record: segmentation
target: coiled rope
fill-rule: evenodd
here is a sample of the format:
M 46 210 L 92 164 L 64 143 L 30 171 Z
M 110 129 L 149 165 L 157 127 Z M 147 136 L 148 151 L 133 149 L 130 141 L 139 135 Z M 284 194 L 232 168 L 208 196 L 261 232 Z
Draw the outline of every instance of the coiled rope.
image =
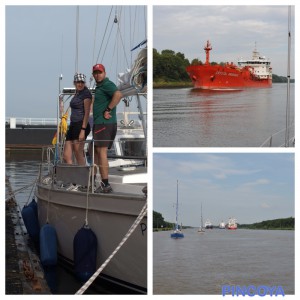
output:
M 86 290 L 94 281 L 97 277 L 103 270 L 115 255 L 131 235 L 141 221 L 144 216 L 146 215 L 147 211 L 147 202 L 146 202 L 139 215 L 130 228 L 120 243 L 106 260 L 99 268 L 91 277 L 75 294 L 76 295 L 82 295 Z

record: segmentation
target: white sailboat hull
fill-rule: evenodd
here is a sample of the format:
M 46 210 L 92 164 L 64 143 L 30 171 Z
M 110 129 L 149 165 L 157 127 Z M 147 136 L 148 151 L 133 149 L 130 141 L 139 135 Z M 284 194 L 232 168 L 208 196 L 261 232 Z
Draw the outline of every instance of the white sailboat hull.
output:
M 139 214 L 146 202 L 146 198 L 138 195 L 128 195 L 127 197 L 122 194 L 114 193 L 112 194 L 90 194 L 88 204 L 88 226 L 93 230 L 97 237 L 98 242 L 97 265 L 97 270 L 115 249 L 123 238 Z M 73 264 L 73 239 L 78 230 L 85 224 L 86 212 L 87 194 L 82 192 L 53 189 L 49 186 L 40 184 L 37 188 L 36 194 L 38 201 L 38 209 L 40 226 L 43 226 L 47 221 L 47 215 L 50 224 L 56 229 L 58 245 L 58 253 Z M 145 292 L 147 287 L 147 219 L 143 217 L 143 220 L 119 251 L 102 272 L 128 288 L 140 290 Z

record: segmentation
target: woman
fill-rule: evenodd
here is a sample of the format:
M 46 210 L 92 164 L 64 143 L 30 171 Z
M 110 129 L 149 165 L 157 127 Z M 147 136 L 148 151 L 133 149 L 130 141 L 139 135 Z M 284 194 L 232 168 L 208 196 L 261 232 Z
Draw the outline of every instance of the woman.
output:
M 90 132 L 90 125 L 88 121 L 89 119 L 90 109 L 92 101 L 92 95 L 88 89 L 85 85 L 86 80 L 86 76 L 80 73 L 76 73 L 74 77 L 74 83 L 76 90 L 76 92 L 70 103 L 71 110 L 70 125 L 68 131 L 66 135 L 66 140 L 64 150 L 64 159 L 66 163 L 71 164 L 73 163 L 72 158 L 73 151 L 77 162 L 77 164 L 81 165 L 85 165 L 84 148 L 84 142 L 89 134 Z

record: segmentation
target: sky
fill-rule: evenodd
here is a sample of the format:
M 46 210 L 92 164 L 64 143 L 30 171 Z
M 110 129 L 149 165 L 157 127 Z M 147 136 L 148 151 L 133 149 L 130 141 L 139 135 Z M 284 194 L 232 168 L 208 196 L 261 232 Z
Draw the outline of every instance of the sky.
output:
M 5 117 L 19 117 L 56 118 L 57 100 L 59 87 L 72 87 L 74 72 L 84 73 L 89 81 L 94 63 L 102 63 L 106 68 L 107 76 L 116 83 L 116 74 L 130 68 L 139 50 L 129 52 L 132 48 L 147 38 L 147 10 L 145 6 L 85 6 L 79 6 L 79 18 L 77 18 L 77 6 L 57 6 L 53 5 L 45 6 L 5 6 L 5 48 L 6 52 L 5 61 L 6 94 L 5 99 L 6 106 Z M 116 15 L 119 23 L 113 23 Z M 108 18 L 112 8 L 111 19 Z M 59 80 L 61 73 L 63 78 Z
M 212 47 L 212 51 L 210 51 L 210 61 L 223 62 L 232 62 L 236 63 L 241 57 L 245 58 L 252 58 L 252 52 L 256 46 L 261 55 L 265 56 L 270 59 L 274 74 L 287 77 L 288 38 L 288 10 L 287 6 L 257 6 L 253 5 L 209 6 L 154 6 L 153 11 L 153 47 L 160 52 L 165 49 L 169 49 L 174 51 L 183 53 L 190 62 L 196 57 L 203 62 L 205 61 L 205 52 L 203 49 L 207 40 L 210 40 Z M 291 75 L 294 79 L 294 46 L 293 45 L 291 58 Z M 292 46 L 294 43 L 294 7 L 292 10 Z
M 179 223 L 196 227 L 200 226 L 201 206 L 202 202 L 203 220 L 209 219 L 214 225 L 218 225 L 221 221 L 227 222 L 229 217 L 235 217 L 240 224 L 246 224 L 279 218 L 295 217 L 294 154 L 287 153 L 171 153 L 155 153 L 153 159 L 153 210 L 161 213 L 166 221 L 175 222 L 177 191 L 177 179 L 178 181 Z

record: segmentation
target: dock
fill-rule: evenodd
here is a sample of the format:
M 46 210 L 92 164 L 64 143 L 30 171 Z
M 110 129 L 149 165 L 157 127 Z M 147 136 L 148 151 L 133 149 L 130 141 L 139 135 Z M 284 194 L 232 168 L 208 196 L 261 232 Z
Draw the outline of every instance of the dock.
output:
M 23 150 L 40 149 L 46 146 L 50 146 L 52 144 L 52 140 L 57 130 L 57 120 L 53 118 L 44 119 L 38 118 L 7 118 L 5 125 L 5 136 L 6 150 L 9 151 L 21 149 Z
M 51 294 L 51 292 L 46 281 L 44 273 L 39 258 L 31 241 L 25 229 L 21 216 L 18 205 L 10 187 L 9 181 L 6 177 L 6 187 L 11 198 L 5 200 L 6 234 L 6 262 L 6 271 L 5 294 L 8 295 L 45 294 Z

